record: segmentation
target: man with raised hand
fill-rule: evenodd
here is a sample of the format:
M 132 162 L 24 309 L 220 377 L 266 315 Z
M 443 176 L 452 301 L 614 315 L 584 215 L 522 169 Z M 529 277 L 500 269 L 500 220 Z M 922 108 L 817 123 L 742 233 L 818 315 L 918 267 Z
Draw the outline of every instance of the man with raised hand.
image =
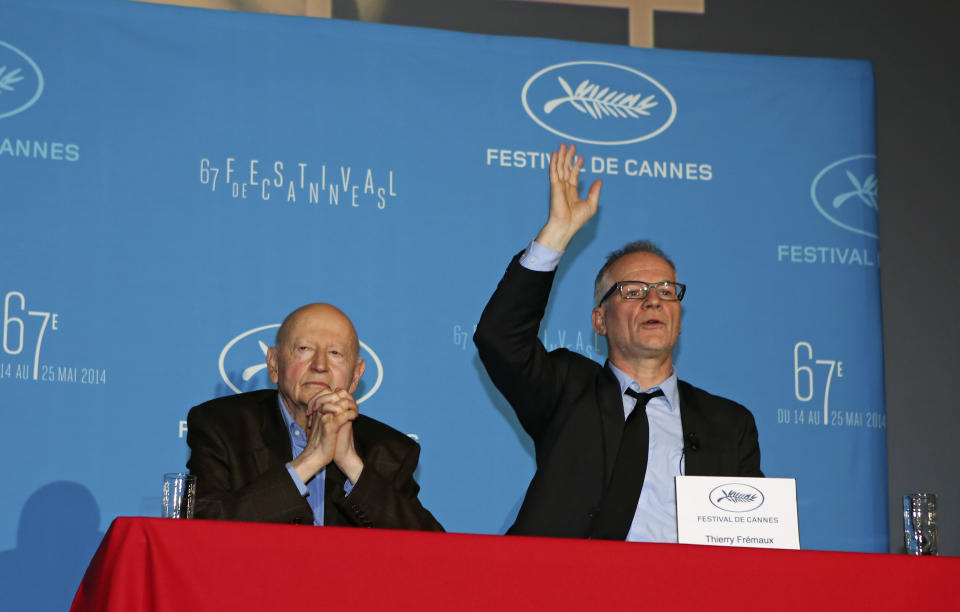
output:
M 359 355 L 359 341 L 352 323 L 344 313 L 330 304 L 310 304 L 298 309 L 285 318 L 266 357 L 269 376 L 279 389 L 263 390 L 215 399 L 193 408 L 188 415 L 188 444 L 192 452 L 186 466 L 197 478 L 196 517 L 213 519 L 430 530 L 441 531 L 442 527 L 417 499 L 419 487 L 412 476 L 419 458 L 419 445 L 407 436 L 374 419 L 361 415 L 353 396 L 366 365 Z
M 757 431 L 752 414 L 741 405 L 678 380 L 672 354 L 681 330 L 681 303 L 686 287 L 677 281 L 676 268 L 663 251 L 647 240 L 632 242 L 610 254 L 596 277 L 591 321 L 595 332 L 607 338 L 608 360 L 603 365 L 564 348 L 548 352 L 537 337 L 559 259 L 573 237 L 597 212 L 602 181 L 593 182 L 584 200 L 579 197 L 579 176 L 583 163 L 572 146 L 561 145 L 550 159 L 550 204 L 548 220 L 529 247 L 513 259 L 483 313 L 474 337 L 481 359 L 492 381 L 513 407 L 520 422 L 535 444 L 537 467 L 510 534 L 577 537 L 660 542 L 677 542 L 674 475 L 762 476 Z

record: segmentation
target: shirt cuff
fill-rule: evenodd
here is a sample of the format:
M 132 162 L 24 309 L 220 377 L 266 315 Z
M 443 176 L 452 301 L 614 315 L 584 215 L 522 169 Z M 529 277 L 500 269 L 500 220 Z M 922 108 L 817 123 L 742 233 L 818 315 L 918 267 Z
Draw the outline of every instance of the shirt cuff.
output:
M 306 496 L 308 492 L 308 488 L 301 480 L 295 469 L 292 466 L 289 462 L 285 464 L 286 468 L 298 490 L 302 496 Z
M 562 256 L 563 252 L 555 250 L 532 240 L 530 244 L 520 260 L 520 264 L 529 270 L 541 272 L 550 272 L 556 269 Z

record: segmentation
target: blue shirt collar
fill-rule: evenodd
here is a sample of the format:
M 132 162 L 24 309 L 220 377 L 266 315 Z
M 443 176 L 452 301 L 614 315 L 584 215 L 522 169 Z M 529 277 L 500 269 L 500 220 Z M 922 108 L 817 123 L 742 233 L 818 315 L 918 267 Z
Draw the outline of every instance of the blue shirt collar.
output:
M 668 405 L 668 411 L 673 412 L 676 408 L 678 395 L 677 382 L 678 379 L 676 369 L 672 367 L 670 375 L 663 381 L 658 384 L 645 389 L 628 375 L 614 365 L 612 362 L 608 361 L 607 364 L 617 379 L 620 386 L 621 395 L 625 394 L 627 389 L 631 388 L 639 392 L 648 392 L 658 389 L 662 390 Z
M 286 407 L 281 395 L 278 392 L 278 406 L 294 450 L 294 458 L 306 447 L 306 432 L 299 427 Z

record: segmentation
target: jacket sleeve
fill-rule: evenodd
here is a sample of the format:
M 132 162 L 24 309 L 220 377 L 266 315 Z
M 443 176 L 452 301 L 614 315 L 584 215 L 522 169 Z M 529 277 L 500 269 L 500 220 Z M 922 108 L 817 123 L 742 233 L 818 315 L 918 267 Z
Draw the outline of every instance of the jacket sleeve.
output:
M 739 453 L 739 471 L 737 475 L 751 477 L 763 477 L 764 475 L 761 469 L 761 455 L 758 438 L 758 432 L 753 415 L 745 408 L 743 408 L 746 413 L 744 426 L 738 443 Z
M 187 465 L 189 472 L 197 476 L 197 498 L 195 512 L 196 518 L 261 522 L 313 524 L 313 515 L 309 505 L 298 490 L 282 461 L 269 461 L 265 456 L 258 464 L 256 451 L 240 441 L 248 438 L 236 430 L 242 425 L 202 405 L 191 410 L 188 416 L 187 442 L 191 450 Z
M 549 422 L 557 406 L 564 379 L 564 361 L 548 353 L 538 337 L 540 323 L 545 311 L 555 273 L 531 271 L 519 264 L 520 254 L 514 257 L 483 312 L 473 338 L 480 358 L 492 382 L 512 406 L 522 426 L 533 439 L 537 440 Z
M 387 445 L 379 444 L 364 452 L 364 467 L 359 478 L 348 495 L 344 494 L 342 486 L 328 487 L 327 494 L 331 495 L 331 501 L 352 526 L 431 531 L 443 531 L 443 527 L 421 503 L 418 498 L 419 486 L 413 477 L 418 461 L 420 450 L 419 445 L 402 434 L 396 433 L 394 439 Z M 335 468 L 332 464 L 328 469 Z

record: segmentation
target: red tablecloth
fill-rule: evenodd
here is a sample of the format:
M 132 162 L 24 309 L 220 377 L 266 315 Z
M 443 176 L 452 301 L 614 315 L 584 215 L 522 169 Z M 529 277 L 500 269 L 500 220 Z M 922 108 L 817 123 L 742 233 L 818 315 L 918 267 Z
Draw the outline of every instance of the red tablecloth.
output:
M 380 530 L 118 517 L 112 524 L 84 577 L 74 601 L 72 611 L 231 610 L 355 609 L 612 610 L 626 609 L 779 610 L 842 610 L 889 609 L 960 610 L 960 557 L 921 558 L 896 555 L 754 549 L 392 531 Z

